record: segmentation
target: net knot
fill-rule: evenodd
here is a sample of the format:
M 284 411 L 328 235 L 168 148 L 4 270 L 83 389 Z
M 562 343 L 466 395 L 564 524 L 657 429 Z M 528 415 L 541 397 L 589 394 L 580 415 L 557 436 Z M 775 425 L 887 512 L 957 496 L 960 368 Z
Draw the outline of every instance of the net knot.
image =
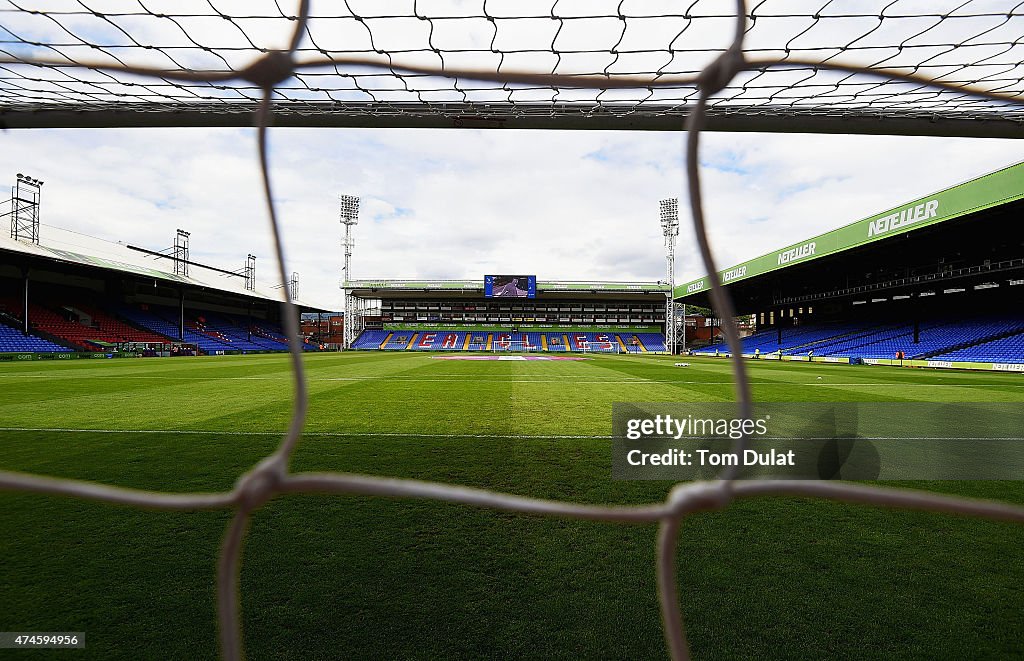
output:
M 712 95 L 724 89 L 735 76 L 746 67 L 746 62 L 742 50 L 734 45 L 725 51 L 702 70 L 698 77 L 698 86 L 706 91 L 708 95 Z
M 672 516 L 677 517 L 695 512 L 721 509 L 730 503 L 731 497 L 727 482 L 711 482 L 684 483 L 676 486 L 669 493 L 666 503 Z
M 285 51 L 271 51 L 241 71 L 242 78 L 259 86 L 264 89 L 269 89 L 275 87 L 282 82 L 293 76 L 295 72 L 294 62 L 290 53 Z
M 284 473 L 276 464 L 264 462 L 249 472 L 240 477 L 236 483 L 235 491 L 238 505 L 242 511 L 250 512 L 260 507 L 271 499 L 279 492 Z

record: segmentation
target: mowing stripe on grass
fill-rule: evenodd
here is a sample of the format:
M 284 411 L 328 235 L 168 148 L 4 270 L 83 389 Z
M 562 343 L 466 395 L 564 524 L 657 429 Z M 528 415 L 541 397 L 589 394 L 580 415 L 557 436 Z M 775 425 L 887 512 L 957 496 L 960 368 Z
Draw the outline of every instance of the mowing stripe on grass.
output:
M 490 383 L 558 383 L 589 384 L 666 384 L 689 385 L 733 385 L 734 381 L 695 381 L 648 379 L 606 379 L 589 377 L 584 380 L 565 378 L 550 379 L 542 378 L 475 378 L 454 375 L 450 378 L 433 378 L 389 376 L 341 377 L 306 378 L 307 382 L 343 382 L 382 381 L 459 383 L 469 382 Z M 773 381 L 752 381 L 752 386 L 784 386 L 849 387 L 858 386 L 907 388 L 912 387 L 940 388 L 945 387 L 973 387 L 1024 388 L 1024 383 L 919 383 L 897 382 L 820 382 Z M 199 381 L 260 381 L 291 380 L 291 373 L 283 373 L 279 376 L 220 376 L 122 375 L 88 375 L 88 379 L 107 379 Z M 0 374 L 0 378 L 57 379 L 81 379 L 83 375 L 17 374 Z

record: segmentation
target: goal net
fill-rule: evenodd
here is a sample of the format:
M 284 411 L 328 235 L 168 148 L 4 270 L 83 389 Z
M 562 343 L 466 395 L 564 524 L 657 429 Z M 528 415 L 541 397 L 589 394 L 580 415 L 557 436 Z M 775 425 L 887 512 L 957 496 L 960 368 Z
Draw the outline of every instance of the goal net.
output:
M 267 126 L 361 126 L 641 129 L 687 130 L 685 159 L 689 206 L 717 318 L 735 318 L 707 243 L 698 156 L 702 130 L 1024 137 L 1024 15 L 1019 5 L 981 0 L 911 2 L 648 2 L 541 0 L 394 3 L 388 2 L 298 3 L 290 10 L 275 2 L 180 3 L 167 1 L 110 4 L 43 0 L 28 7 L 0 0 L 0 127 L 257 126 L 265 197 L 281 283 L 288 280 L 268 165 Z M 0 470 L 0 489 L 63 495 L 166 510 L 224 509 L 233 512 L 218 558 L 217 599 L 221 652 L 229 660 L 243 656 L 238 576 L 247 524 L 267 500 L 280 493 L 338 493 L 442 500 L 493 509 L 575 519 L 658 524 L 656 574 L 667 648 L 675 659 L 689 656 L 677 591 L 675 551 L 681 521 L 690 513 L 727 507 L 737 498 L 786 494 L 1024 521 L 1024 507 L 856 484 L 734 481 L 735 471 L 724 468 L 717 481 L 677 485 L 664 502 L 635 506 L 583 505 L 431 483 L 349 474 L 292 473 L 288 463 L 299 439 L 308 400 L 299 345 L 291 344 L 295 396 L 290 428 L 275 452 L 242 476 L 234 488 L 220 493 L 154 493 Z M 751 395 L 734 325 L 727 320 L 722 326 L 730 346 L 739 416 L 750 417 Z M 289 338 L 298 336 L 297 314 L 289 302 L 284 328 Z

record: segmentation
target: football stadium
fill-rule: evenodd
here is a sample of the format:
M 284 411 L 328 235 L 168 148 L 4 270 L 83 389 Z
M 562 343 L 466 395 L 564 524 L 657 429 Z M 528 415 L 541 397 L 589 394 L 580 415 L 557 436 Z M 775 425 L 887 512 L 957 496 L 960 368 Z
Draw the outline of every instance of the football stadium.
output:
M 763 658 L 1020 658 L 1024 653 L 1024 416 L 1024 163 L 978 156 L 955 181 L 887 180 L 883 206 L 871 193 L 825 196 L 760 222 L 756 190 L 729 191 L 748 236 L 715 234 L 723 205 L 712 198 L 714 161 L 698 152 L 708 133 L 910 136 L 991 141 L 1024 137 L 1023 12 L 1011 3 L 806 3 L 454 2 L 406 3 L 68 3 L 49 0 L 24 6 L 0 1 L 0 143 L 0 176 L 9 179 L 0 254 L 0 656 L 108 659 Z M 572 266 L 570 252 L 620 244 L 620 258 L 567 277 L 507 268 L 558 239 L 558 201 L 530 191 L 553 214 L 534 235 L 496 198 L 490 232 L 449 224 L 468 235 L 465 252 L 433 252 L 387 234 L 380 200 L 347 184 L 366 163 L 332 176 L 343 192 L 317 189 L 312 173 L 329 167 L 271 145 L 291 127 L 314 132 L 363 131 L 653 133 L 684 147 L 671 189 L 655 198 L 624 190 L 652 231 L 626 224 L 609 234 L 581 217 L 583 240 L 552 251 Z M 85 186 L 53 182 L 47 162 L 76 158 L 54 136 L 87 134 L 86 160 L 119 153 L 107 130 L 151 131 L 169 141 L 225 137 L 247 141 L 261 219 L 219 219 L 214 199 L 237 182 L 227 170 L 202 172 L 204 212 L 176 213 L 185 184 L 133 191 L 173 225 L 139 228 L 145 209 L 124 195 L 99 202 L 108 224 L 54 227 L 102 198 Z M 330 197 L 332 246 L 310 238 L 326 259 L 288 259 L 309 196 Z M 801 172 L 773 172 L 780 200 L 806 189 Z M 124 158 L 114 181 L 163 158 L 156 151 Z M 631 158 L 626 147 L 590 158 L 601 165 Z M 790 219 L 807 234 L 779 229 L 793 209 L 814 217 Z M 390 191 L 428 185 L 395 175 Z M 441 154 L 411 168 L 450 168 Z M 716 170 L 747 177 L 741 163 Z M 638 244 L 639 270 L 626 262 Z

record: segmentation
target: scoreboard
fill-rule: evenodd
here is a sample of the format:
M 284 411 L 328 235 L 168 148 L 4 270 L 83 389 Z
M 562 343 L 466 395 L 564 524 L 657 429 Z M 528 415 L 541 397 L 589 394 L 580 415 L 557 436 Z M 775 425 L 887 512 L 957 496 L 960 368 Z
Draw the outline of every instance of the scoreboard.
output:
M 490 297 L 536 298 L 536 275 L 485 275 L 484 280 L 485 297 Z

